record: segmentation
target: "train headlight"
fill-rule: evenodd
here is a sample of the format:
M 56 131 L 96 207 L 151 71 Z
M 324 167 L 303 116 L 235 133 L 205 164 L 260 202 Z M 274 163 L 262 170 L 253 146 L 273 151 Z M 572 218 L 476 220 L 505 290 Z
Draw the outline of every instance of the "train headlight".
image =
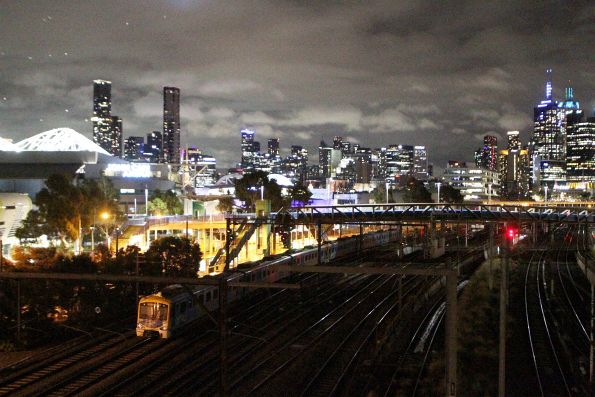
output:
M 144 326 L 140 323 L 138 323 L 137 328 L 142 329 L 143 327 Z
M 165 326 L 161 326 L 159 329 L 162 331 L 168 330 L 166 329 L 168 328 L 167 325 L 163 325 Z

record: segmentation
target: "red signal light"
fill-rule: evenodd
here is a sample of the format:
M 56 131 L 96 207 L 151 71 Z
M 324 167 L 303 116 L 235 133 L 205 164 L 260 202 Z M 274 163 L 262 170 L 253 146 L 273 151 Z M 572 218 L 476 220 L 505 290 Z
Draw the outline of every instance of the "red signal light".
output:
M 509 227 L 509 228 L 506 229 L 506 236 L 509 240 L 513 240 L 517 234 L 517 229 Z

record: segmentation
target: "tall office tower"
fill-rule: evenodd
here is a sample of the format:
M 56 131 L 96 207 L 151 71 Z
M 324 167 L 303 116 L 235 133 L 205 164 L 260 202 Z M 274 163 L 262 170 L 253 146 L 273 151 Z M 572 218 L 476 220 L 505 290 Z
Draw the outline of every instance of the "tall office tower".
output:
M 279 138 L 272 138 L 268 140 L 267 145 L 268 149 L 268 153 L 271 157 L 275 157 L 280 155 L 279 144 Z
M 387 176 L 391 178 L 399 178 L 406 175 L 412 175 L 414 171 L 414 147 L 410 145 L 390 145 L 386 153 Z
M 161 158 L 161 152 L 163 144 L 162 141 L 162 136 L 161 132 L 157 131 L 152 132 L 147 134 L 147 141 L 144 147 L 144 157 L 148 162 L 153 163 L 158 163 Z
M 387 150 L 386 146 L 381 148 L 377 148 L 372 151 L 373 176 L 374 178 L 383 179 L 387 177 L 387 173 L 386 156 Z
M 483 167 L 490 170 L 495 171 L 497 170 L 497 159 L 498 155 L 497 150 L 497 139 L 495 136 L 485 135 L 484 138 L 484 144 L 482 150 L 482 163 Z
M 240 167 L 247 171 L 254 170 L 256 157 L 254 137 L 255 131 L 248 129 L 241 129 L 241 160 Z
M 161 154 L 163 162 L 178 165 L 180 164 L 180 90 L 175 87 L 164 87 L 163 90 L 163 145 Z
M 509 131 L 507 134 L 508 148 L 499 152 L 498 168 L 500 179 L 500 195 L 505 198 L 512 200 L 518 200 L 527 198 L 529 194 L 529 157 L 527 148 L 523 149 L 519 137 L 519 131 Z
M 330 170 L 331 158 L 333 148 L 327 145 L 324 140 L 321 140 L 319 147 L 319 171 L 320 177 L 325 179 L 331 176 Z
M 476 167 L 482 167 L 482 148 L 480 148 L 474 151 L 474 162 Z
M 572 184 L 581 183 L 587 183 L 586 188 L 592 189 L 595 188 L 595 117 L 591 117 L 582 122 L 582 118 L 569 120 L 567 128 L 567 175 L 568 181 Z
M 123 126 L 122 119 L 118 116 L 111 116 L 111 122 L 110 126 L 111 130 L 111 137 L 110 141 L 111 145 L 111 150 L 108 151 L 116 157 L 122 157 L 123 137 Z
M 352 155 L 354 159 L 355 163 L 355 183 L 369 183 L 373 176 L 374 168 L 375 164 L 373 162 L 373 154 L 371 148 L 358 148 L 356 152 Z
M 520 140 L 519 131 L 508 131 L 507 134 L 507 141 L 508 145 L 507 149 L 510 150 L 521 150 L 522 145 Z
M 91 119 L 93 123 L 93 141 L 109 153 L 114 154 L 114 146 L 112 130 L 111 103 L 111 82 L 104 80 L 93 80 L 93 116 Z
M 333 140 L 333 148 L 341 150 L 342 149 L 343 137 L 341 136 L 335 136 Z
M 341 147 L 340 148 L 342 153 L 344 157 L 349 156 L 352 152 L 352 146 L 350 142 L 346 141 L 342 141 L 341 143 Z
M 130 136 L 125 140 L 124 147 L 124 158 L 129 161 L 136 162 L 145 160 L 144 155 L 144 137 L 140 136 Z
M 565 150 L 565 138 L 564 134 L 565 128 L 565 111 L 559 107 L 557 102 L 552 98 L 551 68 L 547 70 L 546 92 L 545 99 L 534 108 L 534 129 L 531 144 L 531 156 L 532 180 L 534 188 L 540 190 L 545 184 L 552 185 L 557 182 L 564 182 L 566 177 Z
M 341 150 L 329 146 L 322 140 L 319 147 L 319 157 L 320 177 L 324 179 L 333 177 L 338 166 L 342 158 Z
M 416 179 L 421 180 L 427 180 L 429 176 L 428 174 L 428 170 L 427 151 L 425 146 L 414 146 L 414 164 L 413 175 Z
M 297 145 L 291 145 L 291 154 L 283 162 L 282 169 L 285 175 L 295 181 L 299 181 L 302 183 L 306 180 L 307 176 L 308 162 L 308 151 L 301 146 Z

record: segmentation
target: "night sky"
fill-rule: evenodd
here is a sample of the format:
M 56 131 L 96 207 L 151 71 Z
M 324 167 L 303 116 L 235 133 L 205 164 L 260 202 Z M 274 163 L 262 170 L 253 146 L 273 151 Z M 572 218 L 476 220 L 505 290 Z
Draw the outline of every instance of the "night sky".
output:
M 595 5 L 585 1 L 503 1 L 491 2 L 387 1 L 189 1 L 32 1 L 0 0 L 0 136 L 16 141 L 55 127 L 71 127 L 91 138 L 92 80 L 100 78 L 112 81 L 112 114 L 123 117 L 125 137 L 162 129 L 162 86 L 179 86 L 182 94 L 182 144 L 196 145 L 217 157 L 219 167 L 232 166 L 240 157 L 240 127 L 253 127 L 264 149 L 269 137 L 279 137 L 286 154 L 290 144 L 305 145 L 310 151 L 311 164 L 318 162 L 317 146 L 322 136 L 329 143 L 336 134 L 369 148 L 401 143 L 427 145 L 431 162 L 442 168 L 448 159 L 470 159 L 485 133 L 504 138 L 507 130 L 521 130 L 524 143 L 530 135 L 533 107 L 544 95 L 545 68 L 553 68 L 554 97 L 560 99 L 570 79 L 577 98 L 590 116 L 595 105 Z

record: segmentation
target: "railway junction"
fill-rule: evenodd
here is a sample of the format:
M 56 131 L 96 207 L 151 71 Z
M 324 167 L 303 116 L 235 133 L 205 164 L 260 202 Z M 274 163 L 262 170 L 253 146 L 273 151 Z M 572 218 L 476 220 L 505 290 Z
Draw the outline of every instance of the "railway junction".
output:
M 104 275 L 0 273 L 0 279 L 14 279 L 17 287 L 34 277 L 112 282 L 209 285 L 219 288 L 219 310 L 198 320 L 172 340 L 133 337 L 128 331 L 78 338 L 62 349 L 72 361 L 56 352 L 0 369 L 0 395 L 72 395 L 84 392 L 89 395 L 217 395 L 309 395 L 363 395 L 372 391 L 378 395 L 409 395 L 418 392 L 432 352 L 442 338 L 445 343 L 443 395 L 452 396 L 460 394 L 457 382 L 457 299 L 477 264 L 487 258 L 490 264 L 499 249 L 502 255 L 502 283 L 500 287 L 500 335 L 507 335 L 506 311 L 516 312 L 506 298 L 509 294 L 506 274 L 511 256 L 520 263 L 527 258 L 524 305 L 535 378 L 542 395 L 572 395 L 589 389 L 593 371 L 593 284 L 584 280 L 593 280 L 591 228 L 595 214 L 590 208 L 422 205 L 335 206 L 297 209 L 261 219 L 227 219 L 222 276 L 194 279 L 175 279 Z M 280 284 L 253 281 L 226 283 L 234 252 L 241 250 L 236 228 L 268 224 L 271 229 L 289 223 L 306 227 L 316 239 L 317 266 L 279 265 L 274 269 L 292 274 Z M 348 228 L 357 248 L 357 253 L 330 263 L 321 262 L 328 232 L 339 226 Z M 362 241 L 368 231 L 397 230 L 396 243 L 365 251 Z M 505 395 L 511 380 L 506 378 L 506 338 L 500 338 L 499 395 Z M 569 338 L 553 328 L 562 318 L 573 320 L 580 336 L 571 347 Z M 248 299 L 228 305 L 227 288 L 249 288 L 255 291 Z M 562 355 L 570 352 L 587 357 L 578 365 L 568 364 Z M 515 253 L 515 245 L 523 246 L 524 254 Z M 561 302 L 566 306 L 563 310 L 554 306 Z

